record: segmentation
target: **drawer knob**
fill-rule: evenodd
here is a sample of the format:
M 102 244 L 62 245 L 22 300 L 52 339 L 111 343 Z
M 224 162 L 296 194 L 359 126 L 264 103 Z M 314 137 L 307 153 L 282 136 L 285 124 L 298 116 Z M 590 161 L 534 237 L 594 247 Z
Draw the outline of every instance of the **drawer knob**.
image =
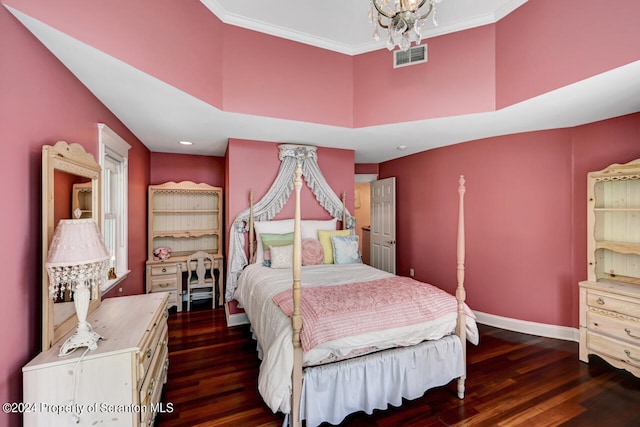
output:
M 624 350 L 624 351 L 629 359 L 634 360 L 632 361 L 640 362 L 640 358 L 636 358 L 632 356 L 631 357 L 631 352 L 628 350 Z
M 627 334 L 630 337 L 636 339 L 640 339 L 640 336 L 639 336 L 632 334 L 630 329 L 629 328 L 625 328 L 624 330 Z
M 163 267 L 162 270 L 163 274 L 164 273 L 167 271 L 166 267 Z
M 601 305 L 604 305 L 605 303 L 604 299 L 601 297 L 599 297 L 596 302 Z
M 151 381 L 151 383 L 148 392 L 148 396 L 152 396 L 155 388 L 155 384 L 156 380 L 154 377 Z

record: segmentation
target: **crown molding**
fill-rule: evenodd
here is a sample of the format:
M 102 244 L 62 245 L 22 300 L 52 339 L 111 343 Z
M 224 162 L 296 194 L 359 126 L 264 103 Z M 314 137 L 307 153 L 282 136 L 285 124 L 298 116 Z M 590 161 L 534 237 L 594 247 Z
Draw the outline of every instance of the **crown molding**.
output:
M 200 0 L 202 4 L 212 12 L 224 23 L 301 43 L 351 56 L 365 53 L 385 48 L 385 40 L 375 41 L 371 38 L 371 42 L 355 45 L 351 45 L 320 37 L 310 34 L 275 25 L 236 14 L 227 12 L 216 0 Z M 529 0 L 512 0 L 494 12 L 459 21 L 448 25 L 441 25 L 431 28 L 425 32 L 425 39 L 495 23 Z

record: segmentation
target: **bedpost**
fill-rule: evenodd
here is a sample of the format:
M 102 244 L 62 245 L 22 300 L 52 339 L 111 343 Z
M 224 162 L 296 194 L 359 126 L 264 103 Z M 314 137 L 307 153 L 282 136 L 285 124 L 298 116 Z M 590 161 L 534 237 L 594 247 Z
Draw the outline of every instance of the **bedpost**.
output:
M 345 229 L 347 228 L 346 207 L 346 192 L 344 192 L 343 191 L 341 201 L 342 199 L 342 228 Z
M 249 196 L 250 205 L 249 216 L 249 262 L 252 263 L 254 262 L 255 253 L 254 240 L 254 222 L 253 201 L 254 197 L 253 195 L 253 191 L 251 188 Z
M 464 287 L 465 269 L 465 238 L 464 209 L 465 181 L 464 176 L 460 174 L 458 191 L 459 195 L 458 223 L 457 238 L 457 287 L 456 291 L 457 307 L 457 322 L 456 333 L 459 337 L 462 345 L 463 358 L 465 366 L 465 374 L 458 379 L 457 388 L 457 394 L 460 399 L 464 398 L 466 373 L 466 316 L 464 308 L 464 304 L 466 297 L 466 292 Z
M 295 191 L 294 239 L 293 250 L 293 310 L 291 318 L 293 332 L 292 337 L 294 353 L 292 380 L 292 388 L 291 423 L 292 427 L 297 427 L 301 426 L 300 413 L 300 408 L 303 376 L 302 373 L 302 362 L 303 358 L 300 334 L 302 326 L 302 319 L 300 310 L 301 288 L 301 224 L 300 201 L 300 192 L 302 185 L 302 168 L 299 161 L 295 171 L 294 187 Z

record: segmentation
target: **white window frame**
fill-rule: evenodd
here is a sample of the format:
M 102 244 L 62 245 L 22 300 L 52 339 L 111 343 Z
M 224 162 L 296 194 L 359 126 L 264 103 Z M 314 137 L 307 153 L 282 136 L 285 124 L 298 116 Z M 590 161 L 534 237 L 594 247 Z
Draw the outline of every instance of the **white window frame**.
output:
M 101 194 L 102 198 L 101 202 L 103 207 L 106 206 L 107 193 L 103 187 L 108 184 L 105 167 L 106 157 L 119 160 L 119 178 L 117 182 L 117 197 L 116 244 L 115 264 L 117 267 L 115 271 L 117 279 L 107 280 L 101 287 L 102 294 L 104 294 L 121 282 L 129 273 L 128 264 L 128 156 L 131 146 L 105 124 L 99 123 L 98 128 L 99 156 L 99 163 L 103 170 L 103 174 Z M 102 216 L 101 221 L 103 235 L 105 224 L 105 209 L 102 209 Z

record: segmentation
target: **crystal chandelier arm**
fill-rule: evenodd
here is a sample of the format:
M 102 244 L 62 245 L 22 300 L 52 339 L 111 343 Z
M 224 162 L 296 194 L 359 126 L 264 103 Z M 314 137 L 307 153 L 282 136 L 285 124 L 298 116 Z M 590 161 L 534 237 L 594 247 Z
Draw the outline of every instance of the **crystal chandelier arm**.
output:
M 384 16 L 389 19 L 392 19 L 395 14 L 393 14 L 391 15 L 383 11 L 379 5 L 378 4 L 378 0 L 372 0 L 372 2 L 374 6 L 380 15 Z M 380 18 L 378 19 L 379 23 L 380 23 Z M 425 0 L 423 0 L 423 4 Z M 388 27 L 383 27 L 386 28 Z
M 426 1 L 427 0 L 422 0 L 418 6 L 411 10 L 414 12 L 416 12 L 421 8 L 422 8 Z M 433 7 L 433 2 L 431 2 L 431 6 L 429 12 L 427 12 L 427 16 L 428 15 Z M 426 18 L 426 15 L 425 16 Z
M 431 12 L 433 11 L 434 7 L 434 3 L 432 2 L 430 2 L 429 7 L 426 13 L 423 15 L 417 17 L 417 20 L 422 20 L 428 17 Z M 426 0 L 425 1 L 424 0 L 420 6 L 421 8 L 423 4 L 424 4 Z M 419 8 L 415 10 L 417 11 Z
M 384 24 L 382 21 L 382 17 L 380 16 L 378 16 L 378 25 L 383 28 L 385 29 L 389 29 L 390 24 Z

